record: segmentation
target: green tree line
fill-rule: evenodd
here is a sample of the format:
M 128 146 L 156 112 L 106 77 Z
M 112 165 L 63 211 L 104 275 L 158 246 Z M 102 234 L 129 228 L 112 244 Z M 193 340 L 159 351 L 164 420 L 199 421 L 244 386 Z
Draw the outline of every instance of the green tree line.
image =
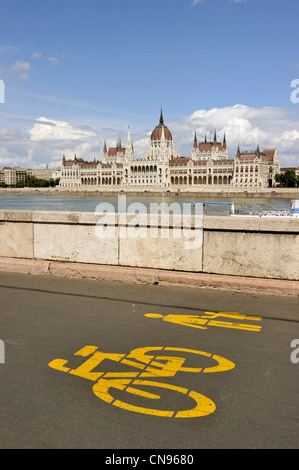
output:
M 287 169 L 284 173 L 278 174 L 275 175 L 276 186 L 279 187 L 299 187 L 299 176 L 296 175 L 295 170 L 291 169 Z
M 53 187 L 59 184 L 59 182 L 60 178 L 53 179 L 53 178 L 48 180 L 37 178 L 36 176 L 32 175 L 27 175 L 26 178 L 25 182 L 21 181 L 17 182 L 13 187 L 21 188 L 24 187 Z M 2 181 L 1 186 L 2 187 L 9 187 L 9 185 L 8 185 L 3 182 Z

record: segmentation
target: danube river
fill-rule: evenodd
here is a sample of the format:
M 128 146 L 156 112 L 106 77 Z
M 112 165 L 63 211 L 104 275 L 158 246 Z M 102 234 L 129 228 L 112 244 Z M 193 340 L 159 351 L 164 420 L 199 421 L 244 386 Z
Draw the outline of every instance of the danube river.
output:
M 183 203 L 200 202 L 210 204 L 205 204 L 205 213 L 208 215 L 220 215 L 224 216 L 229 214 L 231 202 L 236 202 L 240 203 L 244 202 L 247 206 L 252 205 L 257 206 L 270 206 L 278 210 L 289 210 L 291 199 L 287 198 L 253 198 L 247 197 L 243 199 L 234 197 L 219 198 L 205 197 L 177 197 L 172 195 L 160 196 L 133 196 L 123 194 L 119 195 L 80 196 L 76 195 L 47 195 L 35 194 L 13 195 L 7 194 L 0 194 L 0 210 L 24 210 L 47 211 L 86 212 L 96 212 L 98 205 L 102 203 L 111 204 L 111 206 L 107 205 L 108 209 L 110 208 L 116 212 L 124 211 L 124 207 L 129 208 L 129 212 L 135 212 L 136 206 L 128 207 L 133 203 L 142 203 L 146 207 L 146 211 L 149 212 L 151 203 L 159 204 L 163 202 L 169 205 L 173 203 L 178 203 L 182 207 Z M 120 201 L 119 197 L 122 197 L 122 204 Z

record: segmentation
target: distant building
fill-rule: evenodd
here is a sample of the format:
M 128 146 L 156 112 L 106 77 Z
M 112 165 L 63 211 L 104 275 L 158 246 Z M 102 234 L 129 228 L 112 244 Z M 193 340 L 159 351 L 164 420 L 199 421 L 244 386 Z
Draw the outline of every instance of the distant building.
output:
M 0 170 L 0 184 L 4 183 L 6 185 L 10 186 L 14 186 L 19 182 L 23 182 L 25 183 L 28 170 L 24 168 L 14 167 L 5 167 L 1 169 Z
M 0 169 L 0 185 L 4 184 L 8 186 L 14 186 L 18 183 L 21 182 L 25 184 L 27 175 L 34 176 L 38 179 L 40 179 L 48 181 L 52 179 L 55 180 L 61 177 L 61 168 L 49 169 L 48 168 L 44 169 L 34 169 L 15 167 L 4 167 Z
M 228 160 L 228 151 L 226 145 L 226 139 L 224 134 L 223 143 L 217 142 L 216 131 L 214 133 L 214 138 L 213 142 L 208 142 L 205 135 L 205 141 L 197 144 L 197 138 L 195 132 L 194 142 L 192 152 L 192 161 L 199 161 L 222 160 Z
M 29 171 L 28 169 L 28 174 L 29 174 L 36 177 L 38 179 L 40 179 L 48 181 L 53 178 L 51 169 L 30 169 Z
M 60 179 L 61 177 L 61 167 L 57 167 L 53 169 L 52 170 L 52 179 L 55 180 Z
M 238 147 L 236 159 L 229 159 L 225 134 L 222 143 L 217 141 L 217 134 L 215 129 L 213 141 L 208 142 L 206 138 L 204 142 L 197 143 L 197 137 L 195 133 L 191 158 L 180 157 L 174 147 L 172 134 L 164 122 L 162 111 L 161 112 L 159 123 L 152 132 L 149 141 L 149 146 L 143 159 L 136 159 L 129 127 L 126 146 L 122 146 L 120 138 L 115 146 L 108 149 L 105 140 L 100 163 L 95 159 L 92 163 L 76 157 L 72 160 L 67 160 L 63 157 L 60 184 L 60 188 L 97 188 L 116 187 L 120 189 L 133 188 L 145 190 L 155 188 L 181 190 L 189 190 L 207 186 L 243 188 L 254 188 L 271 187 L 275 185 L 274 175 L 280 172 L 280 164 L 277 150 L 265 150 L 260 152 L 258 146 L 256 151 L 249 153 L 241 153 Z
M 271 187 L 275 186 L 275 174 L 280 174 L 280 164 L 277 149 L 260 151 L 258 146 L 256 151 L 241 153 L 239 147 L 234 164 L 234 176 L 232 182 L 232 186 L 241 188 L 246 187 L 258 186 L 259 187 Z

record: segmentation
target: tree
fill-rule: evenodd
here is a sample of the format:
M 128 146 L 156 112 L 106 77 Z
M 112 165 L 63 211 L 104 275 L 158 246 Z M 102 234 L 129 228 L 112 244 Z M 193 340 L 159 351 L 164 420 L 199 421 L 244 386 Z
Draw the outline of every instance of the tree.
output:
M 299 177 L 296 175 L 295 170 L 291 169 L 287 169 L 284 173 L 278 174 L 275 175 L 275 180 L 277 184 L 278 182 L 278 186 L 283 187 L 295 187 L 299 186 Z
M 26 177 L 26 181 L 25 185 L 31 187 L 49 187 L 49 181 L 42 179 L 38 179 L 36 176 L 32 175 L 27 175 Z

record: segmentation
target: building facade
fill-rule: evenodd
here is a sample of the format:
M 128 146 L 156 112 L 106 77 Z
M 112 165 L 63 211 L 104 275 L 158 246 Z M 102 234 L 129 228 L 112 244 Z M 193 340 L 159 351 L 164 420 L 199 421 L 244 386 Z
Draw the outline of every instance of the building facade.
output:
M 60 184 L 60 188 L 67 188 L 86 189 L 91 187 L 101 189 L 115 186 L 122 189 L 135 188 L 146 190 L 153 188 L 180 190 L 194 189 L 204 186 L 214 186 L 240 188 L 252 188 L 271 187 L 275 185 L 274 175 L 280 172 L 280 165 L 277 150 L 267 150 L 260 152 L 258 146 L 256 151 L 249 153 L 241 153 L 239 147 L 235 159 L 228 159 L 228 153 L 225 134 L 222 142 L 218 142 L 215 130 L 213 141 L 208 142 L 206 138 L 204 142 L 198 143 L 196 133 L 190 158 L 181 157 L 175 149 L 171 132 L 164 123 L 163 115 L 161 110 L 159 123 L 152 132 L 149 141 L 149 146 L 142 160 L 136 158 L 129 128 L 127 138 L 126 147 L 122 146 L 121 140 L 118 139 L 116 146 L 108 149 L 105 141 L 100 161 L 87 162 L 83 159 L 76 156 L 73 160 L 66 160 L 63 156 Z
M 18 183 L 20 182 L 25 183 L 27 174 L 28 174 L 28 170 L 26 168 L 12 167 L 5 167 L 0 169 L 0 186 L 2 183 L 8 186 L 14 186 Z
M 24 183 L 25 186 L 27 176 L 34 176 L 38 179 L 40 179 L 48 181 L 52 179 L 59 179 L 61 176 L 61 168 L 51 169 L 35 169 L 15 167 L 4 167 L 0 169 L 0 185 L 5 185 L 10 187 L 14 187 L 19 183 Z

